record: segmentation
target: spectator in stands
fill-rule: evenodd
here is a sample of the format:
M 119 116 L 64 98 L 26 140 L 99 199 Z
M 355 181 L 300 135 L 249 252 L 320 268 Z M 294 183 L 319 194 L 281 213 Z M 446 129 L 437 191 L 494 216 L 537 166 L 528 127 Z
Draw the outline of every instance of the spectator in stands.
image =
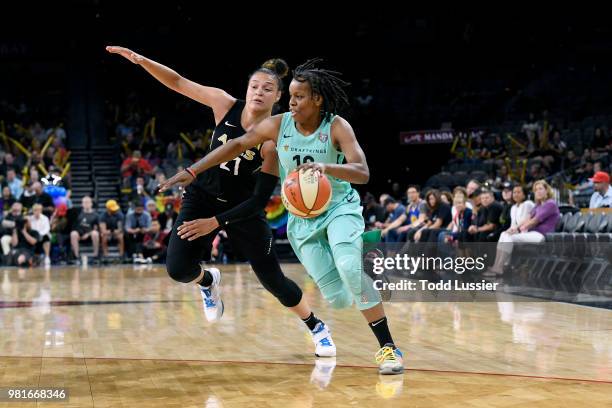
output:
M 178 216 L 176 212 L 174 207 L 174 203 L 168 202 L 165 206 L 164 212 L 160 213 L 158 217 L 162 231 L 168 234 L 170 233 L 175 222 Z M 169 240 L 169 234 L 168 237 Z
M 453 200 L 452 219 L 446 230 L 443 230 L 438 236 L 439 250 L 442 256 L 450 256 L 451 252 L 451 246 L 455 243 L 465 241 L 468 227 L 470 226 L 472 218 L 472 210 L 466 206 L 467 202 L 467 196 L 460 191 L 456 193 Z
M 15 168 L 15 162 L 14 157 L 10 152 L 9 154 L 8 152 L 3 155 L 1 164 L 0 165 L 0 175 L 6 175 L 8 171 L 8 169 L 13 168 Z
M 2 189 L 2 196 L 1 198 L 2 202 L 1 206 L 2 214 L 3 216 L 7 214 L 10 210 L 14 202 L 16 202 L 15 198 L 13 196 L 9 187 L 5 185 Z
M 494 158 L 498 158 L 505 155 L 506 151 L 505 145 L 504 144 L 500 135 L 495 135 L 494 141 L 493 144 L 490 149 L 491 157 Z
M 561 136 L 559 131 L 555 131 L 553 137 L 551 144 L 550 142 L 550 147 L 551 151 L 555 154 L 560 157 L 563 157 L 567 148 L 567 144 L 561 139 Z
M 428 211 L 428 217 L 424 225 L 416 231 L 412 237 L 410 232 L 407 237 L 415 242 L 437 242 L 438 234 L 448 227 L 452 220 L 451 210 L 451 206 L 443 202 L 440 197 L 440 192 L 434 189 L 427 192 L 425 200 L 427 204 Z
M 132 192 L 130 196 L 130 201 L 133 202 L 139 199 L 144 206 L 146 202 L 150 200 L 151 198 L 147 192 L 145 186 L 145 182 L 144 177 L 136 177 L 135 187 Z
M 502 211 L 500 217 L 500 227 L 502 231 L 503 231 L 509 228 L 511 223 L 511 209 L 514 203 L 513 200 L 513 185 L 509 182 L 505 182 L 502 187 Z
M 599 128 L 596 128 L 594 132 L 594 136 L 591 143 L 591 148 L 596 152 L 602 152 L 606 150 L 606 146 L 608 145 L 608 137 L 602 129 L 598 127 Z
M 593 181 L 593 186 L 594 192 L 591 197 L 589 205 L 589 208 L 593 209 L 596 208 L 612 208 L 612 188 L 610 188 L 610 175 L 606 172 L 600 171 L 595 173 L 593 177 L 588 180 Z
M 587 160 L 580 168 L 576 170 L 575 175 L 575 181 L 574 179 L 575 184 L 579 184 L 588 183 L 592 174 L 594 173 L 593 167 L 593 162 Z
M 29 211 L 32 207 L 34 203 L 35 197 L 35 192 L 33 186 L 34 185 L 30 183 L 25 186 L 25 187 L 20 199 L 20 201 L 22 204 L 24 208 L 24 212 L 29 212 Z
M 473 179 L 469 180 L 466 186 L 466 190 L 468 198 L 470 200 L 473 196 L 474 192 L 481 187 L 481 183 L 477 180 L 476 179 Z
M 379 196 L 379 203 L 385 212 L 384 220 L 385 219 L 386 220 L 388 216 L 385 206 L 385 201 L 391 196 L 388 194 L 384 193 Z M 375 224 L 375 228 L 382 229 L 385 227 L 383 222 L 376 222 Z
M 143 240 L 143 255 L 146 263 L 159 262 L 164 262 L 166 255 L 167 242 L 166 238 L 168 234 L 161 230 L 161 226 L 158 220 L 152 220 L 150 231 L 145 234 Z
M 449 191 L 442 191 L 440 197 L 442 202 L 443 202 L 449 205 L 450 206 L 452 206 L 453 202 L 453 196 L 451 192 Z
M 61 256 L 63 258 L 67 255 L 68 249 L 67 251 L 66 243 L 70 235 L 69 224 L 67 214 L 68 208 L 65 203 L 59 203 L 54 212 L 50 220 L 50 228 L 52 235 L 52 243 L 56 243 L 59 247 Z
M 108 247 L 109 241 L 113 241 L 117 242 L 120 259 L 123 260 L 125 255 L 124 232 L 125 218 L 116 200 L 108 200 L 105 205 L 106 211 L 101 216 L 99 222 L 103 257 L 108 259 Z
M 382 235 L 385 236 L 391 231 L 395 230 L 395 233 L 398 235 L 397 242 L 406 242 L 409 230 L 417 230 L 422 226 L 423 226 L 427 218 L 427 204 L 420 197 L 420 191 L 419 187 L 415 185 L 410 185 L 407 190 L 408 205 L 404 214 L 399 217 L 382 231 Z
M 31 266 L 34 262 L 34 253 L 39 237 L 37 232 L 32 230 L 28 220 L 21 217 L 16 223 L 16 225 L 12 232 L 11 241 L 11 248 L 9 264 L 15 266 Z
M 29 177 L 28 184 L 32 185 L 37 182 L 40 182 L 40 177 L 38 169 L 37 170 L 36 166 L 32 165 L 29 170 Z
M 528 184 L 540 179 L 546 175 L 545 171 L 542 165 L 538 162 L 539 163 L 533 163 L 530 167 L 528 172 L 526 175 L 525 180 Z
M 469 200 L 469 196 L 466 188 L 465 188 L 461 186 L 458 186 L 453 189 L 453 202 L 457 195 L 462 195 L 465 197 L 466 201 L 466 207 L 472 209 L 472 205 Z M 454 214 L 453 212 L 453 216 L 454 218 Z
M 151 231 L 151 215 L 144 211 L 144 204 L 139 200 L 133 201 L 134 211 L 128 214 L 126 218 L 126 248 L 129 256 L 131 256 L 135 263 L 142 262 L 143 258 L 142 245 L 145 234 Z
M 6 181 L 12 195 L 16 200 L 20 199 L 23 192 L 23 184 L 22 180 L 17 177 L 15 169 L 11 167 L 8 167 L 6 175 Z
M 374 196 L 374 195 L 368 192 L 365 195 L 362 203 L 363 207 L 363 213 L 365 224 L 366 230 L 370 230 L 375 228 L 375 224 L 378 223 L 382 224 L 385 220 L 385 211 L 383 207 L 379 205 Z
M 390 225 L 396 220 L 404 215 L 406 208 L 402 204 L 397 202 L 394 198 L 390 197 L 385 200 L 384 206 L 386 211 L 389 215 L 387 219 L 384 224 L 385 229 Z M 393 230 L 388 230 L 383 239 L 386 242 L 398 242 L 398 236 L 394 228 Z
M 481 190 L 480 197 L 481 206 L 476 215 L 475 224 L 470 226 L 468 229 L 468 233 L 472 241 L 479 242 L 494 242 L 498 240 L 500 232 L 500 218 L 502 210 L 501 205 L 497 202 L 495 200 L 493 192 L 489 190 Z
M 595 173 L 603 171 L 604 166 L 603 165 L 602 161 L 598 161 L 600 160 L 593 162 L 593 172 Z M 589 180 L 591 180 L 590 178 Z
M 19 202 L 14 202 L 11 208 L 10 213 L 5 216 L 1 224 L 2 228 L 2 236 L 0 239 L 3 254 L 6 258 L 8 256 L 11 250 L 12 235 L 17 226 L 24 223 L 24 219 L 22 215 L 23 209 L 23 205 Z
M 79 255 L 79 244 L 81 241 L 90 240 L 93 247 L 93 257 L 98 259 L 99 255 L 100 236 L 99 233 L 99 221 L 97 213 L 93 209 L 92 197 L 86 196 L 82 200 L 82 212 L 77 216 L 76 224 L 70 233 L 71 245 L 73 253 L 77 264 L 80 262 Z
M 534 183 L 533 188 L 536 204 L 528 216 L 518 227 L 512 228 L 506 231 L 500 236 L 495 264 L 483 275 L 494 276 L 503 274 L 503 268 L 509 259 L 512 252 L 514 243 L 539 243 L 545 241 L 545 234 L 553 232 L 560 217 L 559 209 L 553 198 L 553 192 L 551 187 L 545 180 L 539 180 Z M 517 209 L 517 221 L 521 216 L 521 210 Z
M 468 181 L 466 185 L 466 191 L 469 205 L 472 208 L 473 212 L 477 212 L 477 208 L 480 202 L 480 196 L 481 184 L 477 179 L 473 179 Z
M 539 133 L 541 129 L 541 126 L 539 122 L 535 117 L 534 113 L 530 113 L 529 116 L 528 120 L 524 123 L 522 127 L 522 131 L 529 133 L 527 132 Z
M 507 165 L 503 164 L 505 165 L 500 166 L 495 179 L 495 184 L 498 185 L 510 182 L 510 180 L 509 171 Z
M 34 193 L 34 197 L 33 204 L 41 204 L 43 208 L 43 213 L 47 218 L 51 216 L 54 212 L 55 208 L 52 197 L 47 193 L 43 191 L 43 185 L 39 182 L 35 182 L 32 186 Z
M 566 169 L 576 168 L 580 163 L 580 158 L 577 157 L 575 151 L 570 149 L 569 151 L 568 149 L 564 162 L 563 167 Z
M 157 208 L 156 202 L 154 200 L 150 199 L 146 202 L 146 210 L 149 214 L 151 216 L 152 220 L 157 220 L 159 217 L 160 213 Z
M 384 205 L 385 201 L 391 196 L 388 194 L 384 193 L 380 195 L 379 200 L 380 205 L 384 208 L 386 206 Z
M 43 206 L 39 203 L 35 203 L 32 208 L 32 215 L 28 218 L 31 229 L 38 233 L 38 239 L 35 250 L 35 254 L 44 253 L 44 265 L 48 267 L 51 263 L 50 256 L 51 241 L 50 232 L 50 220 L 43 212 Z
M 133 186 L 135 182 L 135 177 L 143 177 L 152 174 L 153 170 L 150 164 L 146 159 L 142 158 L 141 151 L 135 150 L 132 154 L 132 156 L 125 159 L 121 166 L 121 170 L 122 176 L 124 180 L 124 186 L 129 187 Z
M 148 184 L 147 182 L 146 189 L 147 193 L 151 196 L 154 196 L 158 186 L 162 184 L 162 183 L 166 181 L 166 178 L 164 172 L 160 170 L 155 171 L 155 176 L 154 178 L 150 178 Z M 165 194 L 167 195 L 171 195 L 173 191 L 166 191 Z
M 516 233 L 521 225 L 528 219 L 535 205 L 532 201 L 528 199 L 528 190 L 523 186 L 517 185 L 513 187 L 512 194 L 512 199 L 514 203 L 511 209 L 510 217 L 511 223 L 509 228 L 511 233 Z

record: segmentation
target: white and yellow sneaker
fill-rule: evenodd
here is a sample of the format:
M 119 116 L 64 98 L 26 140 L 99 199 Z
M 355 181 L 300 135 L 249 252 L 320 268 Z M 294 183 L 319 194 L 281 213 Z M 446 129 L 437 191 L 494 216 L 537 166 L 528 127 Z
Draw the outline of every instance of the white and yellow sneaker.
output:
M 386 344 L 376 353 L 375 358 L 376 362 L 379 366 L 379 374 L 386 375 L 393 375 L 400 374 L 404 372 L 403 360 L 403 353 L 397 348 L 394 349 L 392 344 Z

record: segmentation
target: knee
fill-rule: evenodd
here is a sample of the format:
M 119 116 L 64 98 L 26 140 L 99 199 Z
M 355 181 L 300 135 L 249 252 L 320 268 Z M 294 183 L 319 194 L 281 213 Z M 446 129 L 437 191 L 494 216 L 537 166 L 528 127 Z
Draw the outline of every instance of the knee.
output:
M 283 273 L 275 257 L 271 256 L 266 256 L 259 259 L 251 259 L 250 263 L 256 276 L 264 288 L 279 300 L 282 305 L 286 307 L 294 307 L 302 300 L 302 292 L 296 283 L 286 277 Z
M 344 289 L 333 294 L 326 298 L 332 308 L 337 309 L 342 309 L 350 307 L 353 303 L 353 295 Z
M 92 240 L 99 240 L 99 238 L 100 236 L 98 231 L 94 230 L 91 233 Z
M 438 235 L 437 240 L 438 243 L 444 243 L 444 241 L 447 235 L 448 235 L 447 233 L 443 231 Z
M 183 257 L 177 256 L 172 256 L 168 254 L 166 262 L 166 266 L 167 272 L 170 278 L 178 282 L 185 283 L 193 282 L 199 276 L 201 269 L 198 262 L 191 262 Z
M 361 261 L 360 254 L 340 254 L 336 261 L 336 265 L 338 269 L 345 277 L 347 273 L 355 273 L 361 270 Z

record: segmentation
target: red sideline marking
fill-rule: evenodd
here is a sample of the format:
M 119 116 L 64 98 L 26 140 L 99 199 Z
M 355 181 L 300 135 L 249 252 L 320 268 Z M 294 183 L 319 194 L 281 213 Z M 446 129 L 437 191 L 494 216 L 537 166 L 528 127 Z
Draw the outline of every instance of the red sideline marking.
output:
M 290 362 L 252 361 L 220 360 L 191 360 L 169 359 L 137 358 L 113 357 L 76 357 L 68 356 L 64 357 L 54 356 L 42 357 L 44 356 L 0 356 L 0 358 L 8 358 L 57 359 L 97 360 L 114 360 L 137 361 L 184 362 L 182 363 L 225 364 L 240 364 L 285 365 L 312 366 L 312 363 Z M 561 377 L 541 376 L 518 374 L 462 371 L 445 370 L 414 368 L 406 368 L 405 371 L 426 372 L 446 374 L 483 375 L 490 376 L 513 377 L 552 380 L 571 381 L 608 384 L 612 384 L 612 381 L 604 380 L 585 379 Z M 338 364 L 337 367 L 352 368 L 364 368 L 371 369 L 378 367 L 371 365 L 354 365 Z

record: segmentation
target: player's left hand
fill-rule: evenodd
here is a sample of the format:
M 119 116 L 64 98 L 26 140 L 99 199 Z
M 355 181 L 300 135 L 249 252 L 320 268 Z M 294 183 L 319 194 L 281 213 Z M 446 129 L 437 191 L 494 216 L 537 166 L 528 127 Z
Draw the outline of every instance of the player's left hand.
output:
M 326 164 L 322 163 L 311 162 L 305 163 L 297 167 L 298 172 L 299 171 L 305 171 L 309 169 L 313 171 L 318 172 L 322 175 L 326 173 Z
M 181 239 L 187 239 L 188 241 L 192 241 L 201 237 L 209 234 L 218 228 L 219 226 L 218 220 L 214 217 L 209 218 L 203 218 L 197 219 L 190 221 L 184 221 L 182 225 L 177 228 L 177 233 Z

